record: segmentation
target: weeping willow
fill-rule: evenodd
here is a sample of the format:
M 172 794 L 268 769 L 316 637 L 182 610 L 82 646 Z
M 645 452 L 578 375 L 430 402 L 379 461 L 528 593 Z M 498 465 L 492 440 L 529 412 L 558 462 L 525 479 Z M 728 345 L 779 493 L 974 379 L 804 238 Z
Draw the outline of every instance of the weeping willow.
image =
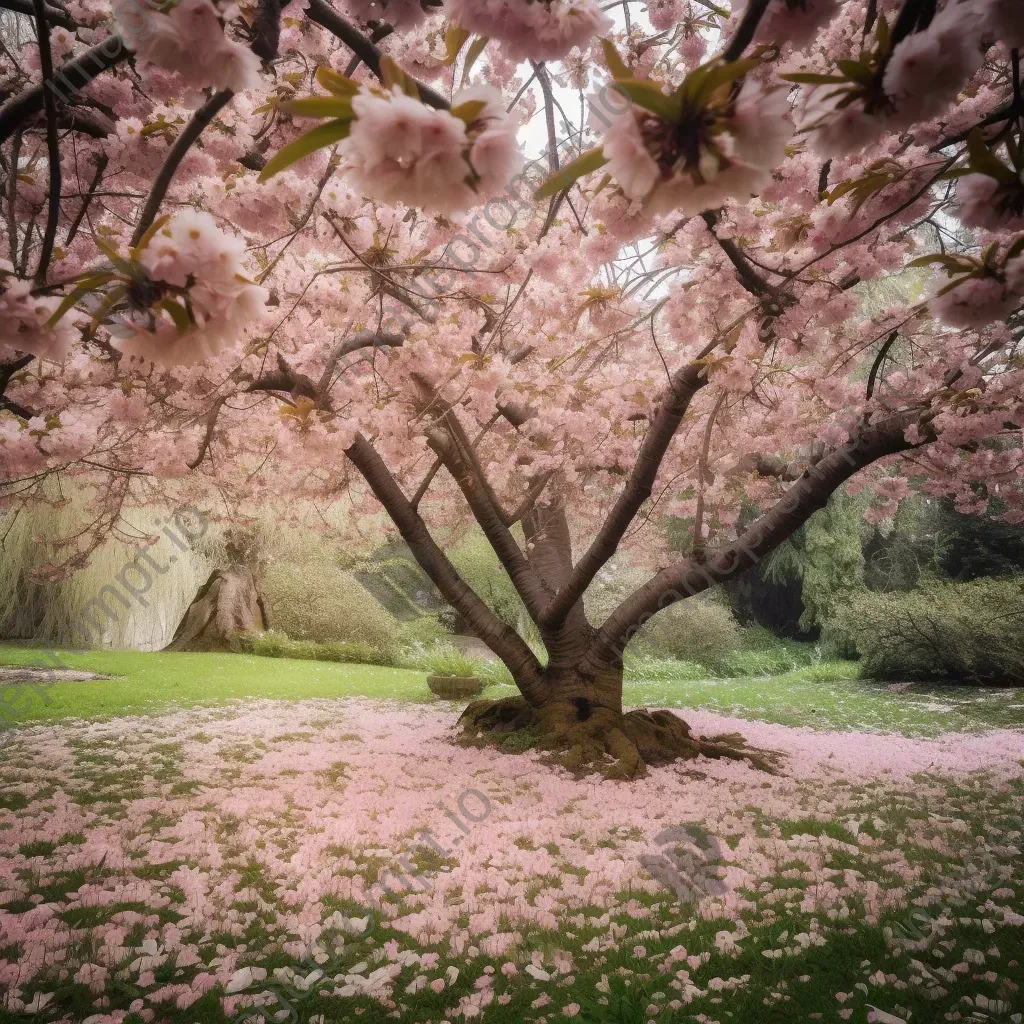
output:
M 72 647 L 96 646 L 153 650 L 165 646 L 196 592 L 219 559 L 218 538 L 212 527 L 198 544 L 182 546 L 163 533 L 164 525 L 173 521 L 172 509 L 148 508 L 124 512 L 116 533 L 90 554 L 87 564 L 68 578 L 54 582 L 37 582 L 32 574 L 52 561 L 54 551 L 89 523 L 92 491 L 87 485 L 63 481 L 51 484 L 44 500 L 0 514 L 0 638 Z M 143 544 L 147 537 L 159 537 L 156 544 Z M 96 614 L 101 604 L 113 614 Z

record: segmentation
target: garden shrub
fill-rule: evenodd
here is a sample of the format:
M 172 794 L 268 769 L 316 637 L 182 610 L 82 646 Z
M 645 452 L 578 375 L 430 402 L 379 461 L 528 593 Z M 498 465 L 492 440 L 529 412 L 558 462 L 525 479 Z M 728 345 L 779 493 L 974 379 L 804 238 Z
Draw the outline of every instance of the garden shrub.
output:
M 694 597 L 673 605 L 654 616 L 636 635 L 631 645 L 635 653 L 660 658 L 670 658 L 708 666 L 720 662 L 739 645 L 740 630 L 730 610 L 719 602 L 703 597 Z
M 984 579 L 968 583 L 932 583 L 916 591 L 890 594 L 863 592 L 836 615 L 828 626 L 829 645 L 846 644 L 856 648 L 862 659 L 862 674 L 873 678 L 903 680 L 932 680 L 998 684 L 1024 684 L 1024 579 Z
M 383 609 L 349 573 L 330 563 L 306 562 L 290 564 L 277 563 L 263 573 L 262 590 L 273 629 L 284 633 L 293 640 L 308 640 L 323 644 L 342 642 L 377 649 L 379 658 L 393 659 L 396 651 L 396 620 Z
M 367 643 L 338 641 L 326 643 L 289 638 L 285 633 L 275 630 L 269 630 L 263 633 L 240 634 L 233 638 L 233 645 L 238 651 L 259 656 L 388 666 L 394 664 L 394 651 L 384 650 Z
M 440 616 L 430 615 L 425 615 L 415 619 L 396 623 L 393 635 L 397 645 L 402 648 L 418 644 L 429 646 L 435 643 L 447 641 L 451 634 Z
M 429 646 L 415 645 L 403 651 L 402 661 L 405 666 L 436 675 L 451 676 L 477 676 L 480 661 L 469 657 L 453 644 L 441 642 Z

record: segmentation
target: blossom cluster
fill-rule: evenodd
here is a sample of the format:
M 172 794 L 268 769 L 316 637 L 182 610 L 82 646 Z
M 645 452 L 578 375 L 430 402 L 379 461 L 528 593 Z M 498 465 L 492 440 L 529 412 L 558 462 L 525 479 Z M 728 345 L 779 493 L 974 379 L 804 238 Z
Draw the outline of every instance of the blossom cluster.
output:
M 528 58 L 541 61 L 551 61 L 563 59 L 574 48 L 583 48 L 596 37 L 607 35 L 614 23 L 595 0 L 535 0 L 531 2 L 511 3 L 506 0 L 450 0 L 445 7 L 450 18 L 468 32 L 500 41 L 510 61 L 520 61 Z
M 152 283 L 173 288 L 186 295 L 190 322 L 184 327 L 173 317 L 161 314 L 160 307 L 131 310 L 117 319 L 111 330 L 112 344 L 123 353 L 165 366 L 194 363 L 209 359 L 237 341 L 245 325 L 260 315 L 269 293 L 246 276 L 243 261 L 245 241 L 220 229 L 212 216 L 206 212 L 187 209 L 174 214 L 150 238 L 137 257 Z
M 118 27 L 126 42 L 141 62 L 178 73 L 187 85 L 194 88 L 214 87 L 238 93 L 261 87 L 260 60 L 247 46 L 226 36 L 224 17 L 210 0 L 179 0 L 165 13 L 141 3 L 126 1 L 114 6 Z
M 67 320 L 62 319 L 51 325 L 50 320 L 58 310 L 62 301 L 59 296 L 33 295 L 33 282 L 17 278 L 10 264 L 0 262 L 0 357 L 11 358 L 14 352 L 29 353 L 47 359 L 59 361 L 65 358 L 78 334 Z
M 669 120 L 637 104 L 624 102 L 611 117 L 597 95 L 591 97 L 591 126 L 603 134 L 603 153 L 607 161 L 607 171 L 629 199 L 642 200 L 651 214 L 665 214 L 675 210 L 687 216 L 720 206 L 730 199 L 745 201 L 758 194 L 771 179 L 772 172 L 785 157 L 785 148 L 794 130 L 788 116 L 789 105 L 785 90 L 764 87 L 761 83 L 747 78 L 734 102 L 725 111 L 683 110 L 677 120 Z
M 363 195 L 392 203 L 400 202 L 432 212 L 448 214 L 470 207 L 504 190 L 523 163 L 514 121 L 505 114 L 499 91 L 483 85 L 463 90 L 454 99 L 451 111 L 434 109 L 403 93 L 397 85 L 389 95 L 366 89 L 351 99 L 355 118 L 340 148 L 349 180 Z

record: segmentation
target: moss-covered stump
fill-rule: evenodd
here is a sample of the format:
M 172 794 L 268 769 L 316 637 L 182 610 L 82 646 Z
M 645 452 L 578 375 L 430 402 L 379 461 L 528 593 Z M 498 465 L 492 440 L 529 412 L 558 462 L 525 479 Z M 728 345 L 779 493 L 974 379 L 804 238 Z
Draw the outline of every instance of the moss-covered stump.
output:
M 744 760 L 761 770 L 775 774 L 777 756 L 773 752 L 747 750 L 745 740 L 739 733 L 705 738 L 695 737 L 685 721 L 669 710 L 636 709 L 623 713 L 592 705 L 584 699 L 546 704 L 536 709 L 519 696 L 470 702 L 458 721 L 463 742 L 474 745 L 493 745 L 505 750 L 521 750 L 533 746 L 551 752 L 553 761 L 577 773 L 600 772 L 609 778 L 628 779 L 642 776 L 648 767 L 701 757 Z M 519 742 L 524 737 L 530 737 L 531 743 Z

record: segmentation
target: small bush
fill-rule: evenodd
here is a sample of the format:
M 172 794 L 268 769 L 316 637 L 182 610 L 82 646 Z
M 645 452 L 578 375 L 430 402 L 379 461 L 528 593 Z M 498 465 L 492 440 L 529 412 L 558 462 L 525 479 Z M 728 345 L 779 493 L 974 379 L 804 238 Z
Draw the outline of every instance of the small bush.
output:
M 436 675 L 449 676 L 479 676 L 478 670 L 481 663 L 469 657 L 452 644 L 440 642 L 429 646 L 417 645 L 403 651 L 403 661 L 406 666 Z
M 350 574 L 329 563 L 308 562 L 300 564 L 276 564 L 267 569 L 262 578 L 262 591 L 267 603 L 271 626 L 294 640 L 307 640 L 322 644 L 341 642 L 366 645 L 380 651 L 394 650 L 397 621 L 382 608 Z
M 311 641 L 291 639 L 281 631 L 270 630 L 260 634 L 239 634 L 234 639 L 234 645 L 238 651 L 259 656 L 387 666 L 395 664 L 392 650 L 381 650 L 365 643 L 337 641 L 329 643 L 318 643 Z
M 779 637 L 763 627 L 756 627 L 742 631 L 738 647 L 718 659 L 711 662 L 709 666 L 716 675 L 726 678 L 753 676 L 775 676 L 813 664 L 818 658 L 818 652 L 813 645 Z
M 1024 620 L 1024 582 L 1019 579 L 990 579 L 966 583 L 931 584 L 913 592 L 887 594 L 863 592 L 833 618 L 827 629 L 830 645 L 847 644 L 855 648 L 862 658 L 862 673 L 871 678 L 905 680 L 933 680 L 996 684 L 1024 684 L 1024 643 L 1020 642 Z
M 429 646 L 439 642 L 446 642 L 451 635 L 450 631 L 439 616 L 431 615 L 425 615 L 412 620 L 397 623 L 393 634 L 395 642 L 398 646 L 404 648 L 418 644 Z
M 636 653 L 662 659 L 668 658 L 705 665 L 719 662 L 740 643 L 740 629 L 729 609 L 716 601 L 704 598 L 691 598 L 671 606 L 653 617 L 637 634 L 632 645 Z

